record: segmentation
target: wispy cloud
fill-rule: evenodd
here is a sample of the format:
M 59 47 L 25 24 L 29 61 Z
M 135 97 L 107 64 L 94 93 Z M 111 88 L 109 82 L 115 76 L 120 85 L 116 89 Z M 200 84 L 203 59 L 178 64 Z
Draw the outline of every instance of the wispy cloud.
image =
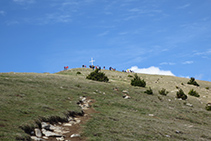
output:
M 189 2 L 188 4 L 182 5 L 176 8 L 179 9 L 184 9 L 190 6 L 191 4 Z
M 191 61 L 186 61 L 184 62 L 181 63 L 185 65 L 188 64 L 193 64 L 195 62 Z
M 161 70 L 157 67 L 152 66 L 148 68 L 139 68 L 136 66 L 134 66 L 129 69 L 137 73 L 152 74 L 162 75 L 166 75 L 175 76 L 171 71 L 167 70 Z
M 158 65 L 175 65 L 177 63 L 167 62 L 163 62 Z
M 99 36 L 104 36 L 108 34 L 109 32 L 110 31 L 106 31 L 97 35 L 97 36 L 101 37 Z
M 211 49 L 206 49 L 208 50 L 203 52 L 195 51 L 196 52 L 192 55 L 197 56 L 206 56 L 211 55 Z
M 129 12 L 140 12 L 140 9 L 138 8 L 132 8 L 134 9 L 130 9 Z
M 199 80 L 203 79 L 204 74 L 198 74 L 200 75 L 196 75 L 195 78 Z
M 14 25 L 20 24 L 18 23 L 20 22 L 13 20 L 15 21 L 7 21 L 5 22 L 7 26 Z
M 67 14 L 60 14 L 54 13 L 56 14 L 51 13 L 53 14 L 46 14 L 46 22 L 50 22 L 48 21 L 52 22 L 61 23 L 66 23 L 71 21 L 71 16 Z
M 0 15 L 5 16 L 6 14 L 6 12 L 1 10 L 0 13 Z
M 13 0 L 13 2 L 20 4 L 30 4 L 35 3 L 35 0 Z

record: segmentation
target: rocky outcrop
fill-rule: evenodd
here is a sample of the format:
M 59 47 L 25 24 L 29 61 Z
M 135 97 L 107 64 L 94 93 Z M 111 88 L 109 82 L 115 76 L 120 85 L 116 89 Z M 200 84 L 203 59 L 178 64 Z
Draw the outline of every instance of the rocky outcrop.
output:
M 31 132 L 31 139 L 35 141 L 43 141 L 54 138 L 54 140 L 63 141 L 73 138 L 79 138 L 81 137 L 79 133 L 76 133 L 70 134 L 70 130 L 74 125 L 82 123 L 81 122 L 80 116 L 70 116 L 66 118 L 68 122 L 63 123 L 59 122 L 55 124 L 50 124 L 50 122 L 41 122 L 41 128 L 35 128 L 33 132 Z M 88 109 L 90 108 L 90 102 L 92 102 L 93 101 L 89 99 L 83 96 L 82 98 L 81 96 L 79 102 L 76 103 L 81 107 L 82 111 L 83 112 Z

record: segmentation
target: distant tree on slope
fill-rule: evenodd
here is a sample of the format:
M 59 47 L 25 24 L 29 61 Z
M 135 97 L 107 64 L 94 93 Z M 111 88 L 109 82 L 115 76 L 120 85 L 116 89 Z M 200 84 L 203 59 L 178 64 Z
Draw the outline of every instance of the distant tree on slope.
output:
M 135 74 L 134 77 L 135 78 L 131 80 L 131 85 L 134 86 L 145 87 L 146 86 L 146 82 L 143 80 L 145 79 L 141 80 L 140 77 L 139 78 L 137 74 Z

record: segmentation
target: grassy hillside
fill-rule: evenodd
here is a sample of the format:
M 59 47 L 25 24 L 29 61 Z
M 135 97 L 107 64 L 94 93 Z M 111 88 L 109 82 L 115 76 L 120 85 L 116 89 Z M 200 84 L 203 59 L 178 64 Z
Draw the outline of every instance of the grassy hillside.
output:
M 92 107 L 97 111 L 87 123 L 82 125 L 84 127 L 82 136 L 87 137 L 88 140 L 211 140 L 211 112 L 205 110 L 205 104 L 211 102 L 211 83 L 197 80 L 200 87 L 186 84 L 189 79 L 167 76 L 137 74 L 148 83 L 146 88 L 135 87 L 130 85 L 131 78 L 128 73 L 110 71 L 106 70 L 102 70 L 109 79 L 109 83 L 99 82 L 85 79 L 88 74 L 93 71 L 90 69 L 83 68 L 79 69 L 73 69 L 55 74 L 16 73 L 0 73 L 0 140 L 12 140 L 24 138 L 28 136 L 20 127 L 25 127 L 37 126 L 37 123 L 44 119 L 49 119 L 53 117 L 59 117 L 63 118 L 72 111 L 80 113 L 81 109 L 76 104 L 80 96 L 86 96 L 96 100 Z M 188 95 L 187 100 L 179 100 L 175 98 L 178 86 Z M 192 88 L 200 94 L 199 99 L 187 94 Z M 170 92 L 167 96 L 162 96 L 157 92 L 163 88 Z M 122 99 L 123 91 L 127 91 L 132 98 L 130 99 Z M 150 86 L 155 94 L 147 95 L 144 91 Z M 186 104 L 193 104 L 192 108 Z M 81 71 L 81 75 L 76 73 Z

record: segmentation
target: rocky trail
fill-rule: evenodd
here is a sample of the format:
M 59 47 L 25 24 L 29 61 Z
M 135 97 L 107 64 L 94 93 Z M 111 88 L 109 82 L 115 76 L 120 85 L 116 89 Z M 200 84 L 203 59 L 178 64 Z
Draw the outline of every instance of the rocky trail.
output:
M 35 141 L 80 141 L 78 140 L 83 141 L 87 139 L 82 137 L 81 136 L 82 129 L 81 125 L 85 123 L 91 118 L 91 114 L 96 112 L 92 107 L 91 109 L 91 105 L 94 101 L 86 97 L 80 97 L 80 101 L 77 104 L 81 107 L 83 115 L 77 115 L 72 117 L 68 117 L 68 122 L 64 123 L 62 123 L 58 122 L 57 124 L 53 124 L 53 125 L 48 122 L 41 122 L 41 128 L 35 128 L 33 132 L 31 134 L 31 139 Z

